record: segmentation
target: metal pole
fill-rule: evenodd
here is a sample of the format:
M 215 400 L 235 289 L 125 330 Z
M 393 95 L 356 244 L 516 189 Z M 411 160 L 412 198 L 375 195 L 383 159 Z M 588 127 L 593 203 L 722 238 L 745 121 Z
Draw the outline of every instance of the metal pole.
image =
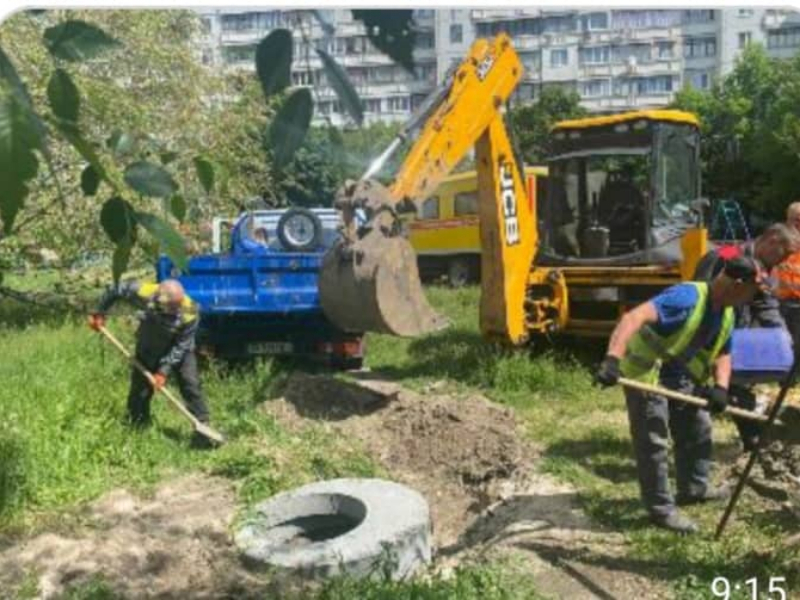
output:
M 718 525 L 716 530 L 714 539 L 718 540 L 721 536 L 740 496 L 751 470 L 755 463 L 761 450 L 766 446 L 770 430 L 781 408 L 789 389 L 791 388 L 795 381 L 800 363 L 796 357 L 794 363 L 790 372 L 782 385 L 777 399 L 774 403 L 769 412 L 768 419 L 760 436 L 758 444 L 751 452 L 749 459 Z

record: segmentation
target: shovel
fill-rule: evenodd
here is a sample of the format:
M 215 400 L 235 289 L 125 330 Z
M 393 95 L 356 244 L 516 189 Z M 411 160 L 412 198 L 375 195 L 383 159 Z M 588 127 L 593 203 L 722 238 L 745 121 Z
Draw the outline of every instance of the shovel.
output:
M 708 408 L 708 401 L 699 397 L 694 396 L 667 389 L 662 387 L 643 383 L 628 378 L 620 377 L 618 382 L 623 386 L 640 390 L 646 392 L 659 395 L 703 408 Z M 766 422 L 769 420 L 768 416 L 759 414 L 753 412 L 730 406 L 728 406 L 723 412 L 732 416 L 759 422 Z
M 165 387 L 158 388 L 176 409 L 192 423 L 196 432 L 208 439 L 219 444 L 225 443 L 225 439 L 221 434 L 198 420 L 175 396 L 169 389 Z M 122 343 L 111 334 L 105 327 L 101 326 L 99 330 L 147 379 L 155 389 L 155 381 L 153 375 L 124 347 Z

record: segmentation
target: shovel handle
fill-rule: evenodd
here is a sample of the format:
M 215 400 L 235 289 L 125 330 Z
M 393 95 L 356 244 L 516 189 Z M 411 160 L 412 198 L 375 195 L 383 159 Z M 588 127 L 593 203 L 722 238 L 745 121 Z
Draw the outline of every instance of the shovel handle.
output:
M 625 387 L 637 389 L 646 392 L 663 396 L 689 404 L 703 408 L 708 408 L 709 402 L 702 398 L 667 389 L 659 386 L 644 383 L 634 380 L 628 378 L 620 377 L 618 382 Z M 749 420 L 761 422 L 767 422 L 769 417 L 731 406 L 728 406 L 723 412 L 732 416 L 738 417 Z
M 165 395 L 172 405 L 188 419 L 190 420 L 196 431 L 213 440 L 222 443 L 225 438 L 197 419 L 174 395 L 168 388 L 164 387 L 156 388 L 155 382 L 155 378 L 139 360 L 129 352 L 127 348 L 109 331 L 103 326 L 99 326 L 98 331 L 110 341 L 147 379 L 155 389 Z

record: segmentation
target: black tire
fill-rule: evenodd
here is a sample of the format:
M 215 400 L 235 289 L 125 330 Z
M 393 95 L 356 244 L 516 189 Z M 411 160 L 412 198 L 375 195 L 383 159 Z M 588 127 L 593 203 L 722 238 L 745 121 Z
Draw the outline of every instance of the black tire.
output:
M 449 260 L 447 268 L 447 275 L 450 286 L 456 288 L 465 286 L 473 281 L 473 271 L 470 259 L 466 257 L 457 257 Z
M 277 235 L 283 248 L 290 251 L 301 252 L 310 251 L 320 247 L 322 243 L 323 235 L 323 229 L 322 224 L 318 216 L 308 209 L 299 207 L 291 207 L 280 218 L 277 225 Z M 302 244 L 292 239 L 291 235 L 287 230 L 287 225 L 290 219 L 297 216 L 303 216 L 308 219 L 313 229 L 313 233 L 307 242 Z

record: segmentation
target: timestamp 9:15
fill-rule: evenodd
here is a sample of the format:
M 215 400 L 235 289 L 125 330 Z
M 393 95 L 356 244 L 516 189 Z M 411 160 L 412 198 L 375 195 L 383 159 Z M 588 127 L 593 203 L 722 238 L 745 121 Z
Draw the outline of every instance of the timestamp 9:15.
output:
M 711 585 L 711 590 L 715 597 L 730 600 L 732 591 L 749 590 L 751 600 L 757 600 L 761 597 L 759 593 L 759 581 L 755 577 L 745 580 L 744 584 L 736 583 L 732 584 L 727 577 L 715 577 Z M 766 593 L 768 600 L 787 600 L 786 585 L 786 577 L 769 577 L 768 590 L 762 590 L 761 593 Z

